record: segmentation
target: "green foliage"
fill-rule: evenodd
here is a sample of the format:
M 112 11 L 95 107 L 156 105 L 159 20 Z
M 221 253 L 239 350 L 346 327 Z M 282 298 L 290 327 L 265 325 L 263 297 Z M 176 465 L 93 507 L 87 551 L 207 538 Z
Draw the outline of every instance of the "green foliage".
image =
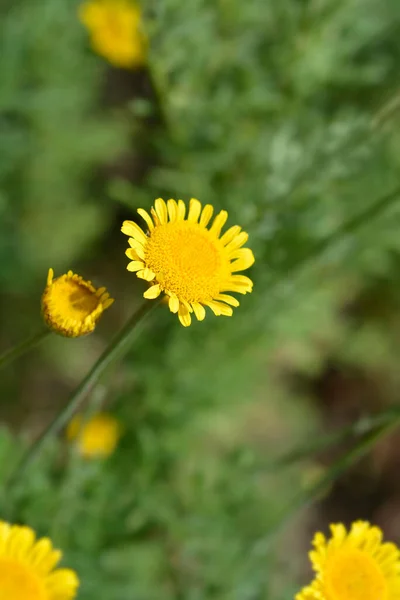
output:
M 2 503 L 4 519 L 30 524 L 65 550 L 65 563 L 77 569 L 82 582 L 81 600 L 259 600 L 290 600 L 297 589 L 297 560 L 288 544 L 282 549 L 269 535 L 287 499 L 302 486 L 302 468 L 271 473 L 255 467 L 311 430 L 316 418 L 307 400 L 282 391 L 274 369 L 280 357 L 308 372 L 319 372 L 326 346 L 351 363 L 372 364 L 395 353 L 396 339 L 386 339 L 385 326 L 374 321 L 356 335 L 338 313 L 360 290 L 384 279 L 393 298 L 398 298 L 397 255 L 399 250 L 400 142 L 396 102 L 398 84 L 400 4 L 395 0 L 354 0 L 162 0 L 142 1 L 150 38 L 149 74 L 163 122 L 150 126 L 146 101 L 137 98 L 114 109 L 104 101 L 105 80 L 110 80 L 109 67 L 89 51 L 86 33 L 76 17 L 77 3 L 64 0 L 21 0 L 17 3 L 3 1 L 0 7 L 0 270 L 3 344 L 10 343 L 38 324 L 39 285 L 50 266 L 64 271 L 84 262 L 87 275 L 108 286 L 116 301 L 107 323 L 88 340 L 56 340 L 0 379 L 5 422 L 15 418 L 31 436 L 48 421 L 48 414 L 65 405 L 65 394 L 91 366 L 105 342 L 136 305 L 143 290 L 125 270 L 124 243 L 117 233 L 122 215 L 132 218 L 137 206 L 149 208 L 156 196 L 194 198 L 229 211 L 230 224 L 239 223 L 248 233 L 257 259 L 251 275 L 255 282 L 254 294 L 244 297 L 232 320 L 211 317 L 184 330 L 165 308 L 152 315 L 126 362 L 98 388 L 125 429 L 118 451 L 106 461 L 86 462 L 66 448 L 63 439 L 55 440 Z M 100 188 L 101 171 L 131 151 L 129 138 L 135 132 L 134 149 L 146 162 L 145 177 L 111 178 Z M 4 431 L 0 437 L 0 477 L 4 481 L 26 442 Z M 111 85 L 139 86 L 140 75 L 126 72 Z M 25 418 L 27 402 L 38 420 Z M 379 357 L 371 350 L 382 347 Z

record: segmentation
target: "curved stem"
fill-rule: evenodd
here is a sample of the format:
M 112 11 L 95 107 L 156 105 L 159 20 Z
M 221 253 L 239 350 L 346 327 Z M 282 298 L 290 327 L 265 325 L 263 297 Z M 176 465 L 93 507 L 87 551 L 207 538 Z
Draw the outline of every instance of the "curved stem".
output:
M 268 470 L 273 470 L 291 465 L 315 455 L 334 446 L 338 445 L 345 442 L 356 442 L 359 438 L 364 437 L 368 434 L 387 424 L 391 424 L 395 420 L 400 419 L 400 406 L 394 406 L 377 414 L 361 416 L 357 421 L 346 426 L 337 431 L 309 440 L 276 457 L 273 457 L 266 462 L 256 465 L 256 469 L 262 468 Z
M 32 349 L 52 333 L 51 330 L 46 328 L 41 330 L 33 335 L 22 342 L 11 348 L 0 355 L 0 369 L 1 369 Z
M 284 506 L 272 523 L 265 537 L 257 542 L 253 548 L 253 552 L 257 553 L 264 550 L 269 544 L 274 536 L 297 511 L 306 505 L 311 502 L 350 467 L 357 462 L 374 446 L 376 442 L 396 428 L 400 423 L 400 407 L 395 407 L 392 413 L 392 417 L 385 420 L 374 428 L 368 431 L 353 447 L 330 466 L 318 480 L 300 491 Z
M 307 268 L 312 261 L 336 243 L 345 237 L 361 227 L 372 219 L 378 216 L 388 208 L 398 201 L 400 194 L 400 186 L 398 186 L 366 207 L 362 212 L 357 214 L 344 223 L 334 231 L 314 245 L 306 255 L 301 257 L 288 269 L 285 280 L 295 273 L 297 274 Z M 282 280 L 277 281 L 278 285 Z
M 159 303 L 146 301 L 131 317 L 127 323 L 115 337 L 91 369 L 78 386 L 67 404 L 57 415 L 40 436 L 26 452 L 6 483 L 5 488 L 8 489 L 13 486 L 20 476 L 39 453 L 49 438 L 60 431 L 68 422 L 93 386 L 109 366 L 124 355 L 129 349 L 137 326 L 153 308 L 153 307 Z

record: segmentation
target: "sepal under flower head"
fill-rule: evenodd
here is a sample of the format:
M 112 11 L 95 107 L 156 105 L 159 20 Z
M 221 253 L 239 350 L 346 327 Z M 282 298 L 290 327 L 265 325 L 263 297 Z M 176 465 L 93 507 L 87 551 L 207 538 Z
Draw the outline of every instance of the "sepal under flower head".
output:
M 114 301 L 107 292 L 105 287 L 96 289 L 90 281 L 86 281 L 80 276 L 71 271 L 55 279 L 53 269 L 49 269 L 46 287 L 42 296 L 42 311 L 45 322 L 55 333 L 68 337 L 78 337 L 92 332 L 102 314 Z

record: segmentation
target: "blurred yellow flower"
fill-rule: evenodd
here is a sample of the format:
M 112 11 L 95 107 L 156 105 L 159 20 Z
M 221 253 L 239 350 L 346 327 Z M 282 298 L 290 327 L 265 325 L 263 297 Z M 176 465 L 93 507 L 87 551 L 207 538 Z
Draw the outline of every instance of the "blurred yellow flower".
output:
M 92 47 L 97 53 L 105 58 L 114 66 L 126 68 L 141 66 L 146 60 L 147 41 L 142 28 L 141 10 L 133 0 L 89 0 L 80 7 L 79 14 L 80 20 L 90 32 Z
M 34 531 L 29 527 L 13 525 L 0 521 L 0 598 L 6 600 L 71 600 L 76 597 L 76 592 L 80 582 L 75 572 L 69 569 L 55 569 L 63 554 L 53 548 L 51 541 L 47 538 L 36 539 Z
M 175 201 L 171 199 L 166 202 L 159 198 L 151 210 L 151 216 L 144 209 L 138 209 L 139 214 L 147 224 L 148 230 L 147 234 L 133 221 L 124 221 L 121 231 L 129 237 L 130 248 L 125 253 L 131 260 L 127 267 L 128 271 L 136 272 L 136 276 L 152 283 L 151 287 L 143 294 L 146 299 L 154 299 L 162 293 L 166 294 L 171 312 L 177 313 L 181 324 L 188 327 L 191 323 L 191 312 L 201 321 L 205 318 L 205 307 L 209 307 L 215 315 L 232 316 L 233 308 L 239 305 L 238 299 L 224 293 L 228 291 L 244 294 L 252 291 L 253 283 L 247 276 L 235 274 L 250 267 L 254 262 L 254 256 L 250 248 L 241 248 L 247 242 L 248 236 L 239 226 L 230 227 L 221 237 L 221 231 L 229 215 L 223 210 L 215 218 L 211 226 L 207 228 L 213 214 L 213 208 L 210 204 L 203 207 L 197 199 L 191 199 L 187 217 L 185 220 L 186 206 L 182 200 Z
M 67 438 L 71 441 L 76 441 L 77 447 L 80 454 L 86 458 L 102 457 L 104 458 L 112 454 L 116 447 L 121 434 L 121 430 L 119 422 L 111 415 L 104 413 L 98 413 L 84 423 L 80 415 L 76 415 L 69 424 L 67 430 Z
M 348 533 L 343 524 L 335 524 L 330 527 L 332 535 L 328 541 L 322 533 L 316 533 L 313 542 L 314 550 L 309 554 L 313 569 L 316 573 L 315 579 L 296 596 L 296 600 L 400 600 L 400 550 L 392 543 L 382 542 L 383 535 L 381 529 L 366 522 L 358 521 L 353 523 Z
M 42 310 L 45 322 L 54 332 L 67 337 L 78 337 L 92 332 L 103 311 L 109 307 L 114 301 L 109 296 L 104 287 L 96 289 L 90 281 L 86 281 L 71 271 L 55 279 L 53 269 L 49 269 L 46 287 L 42 296 Z

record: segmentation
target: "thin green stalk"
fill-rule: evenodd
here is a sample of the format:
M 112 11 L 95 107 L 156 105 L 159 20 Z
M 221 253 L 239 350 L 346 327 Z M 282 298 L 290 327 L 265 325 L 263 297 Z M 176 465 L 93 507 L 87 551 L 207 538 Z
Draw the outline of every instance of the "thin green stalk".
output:
M 275 458 L 273 457 L 267 462 L 255 465 L 256 469 L 276 470 L 286 466 L 290 466 L 300 461 L 311 457 L 323 451 L 345 442 L 355 441 L 361 437 L 370 433 L 400 417 L 400 406 L 395 406 L 374 415 L 363 416 L 355 422 L 348 425 L 335 432 L 323 436 L 319 436 L 312 440 L 308 440 Z
M 33 335 L 22 342 L 4 352 L 4 353 L 0 355 L 0 369 L 4 368 L 4 367 L 35 347 L 52 333 L 51 330 L 46 328 L 39 331 Z
M 354 464 L 358 462 L 380 439 L 389 433 L 400 424 L 400 409 L 393 413 L 393 417 L 376 428 L 364 435 L 357 444 L 341 457 L 314 483 L 299 491 L 279 513 L 270 527 L 266 536 L 253 547 L 253 552 L 257 553 L 265 551 L 273 539 L 273 538 L 294 514 L 313 500 L 326 490 L 326 488 L 336 480 Z
M 116 336 L 78 386 L 66 405 L 57 415 L 40 436 L 26 452 L 6 483 L 5 488 L 6 490 L 13 486 L 18 480 L 21 475 L 39 453 L 49 438 L 58 433 L 66 425 L 94 385 L 109 366 L 117 360 L 126 354 L 130 347 L 137 327 L 157 303 L 146 301 L 132 316 L 126 324 Z
M 315 244 L 315 245 L 306 255 L 302 257 L 289 268 L 286 275 L 285 281 L 290 278 L 293 274 L 301 274 L 309 265 L 315 259 L 336 243 L 371 220 L 379 215 L 399 200 L 400 192 L 400 186 L 396 186 L 391 192 L 387 193 L 376 201 L 367 206 L 365 210 L 349 219 L 329 235 L 325 238 Z M 283 279 L 278 279 L 277 284 L 281 283 Z

